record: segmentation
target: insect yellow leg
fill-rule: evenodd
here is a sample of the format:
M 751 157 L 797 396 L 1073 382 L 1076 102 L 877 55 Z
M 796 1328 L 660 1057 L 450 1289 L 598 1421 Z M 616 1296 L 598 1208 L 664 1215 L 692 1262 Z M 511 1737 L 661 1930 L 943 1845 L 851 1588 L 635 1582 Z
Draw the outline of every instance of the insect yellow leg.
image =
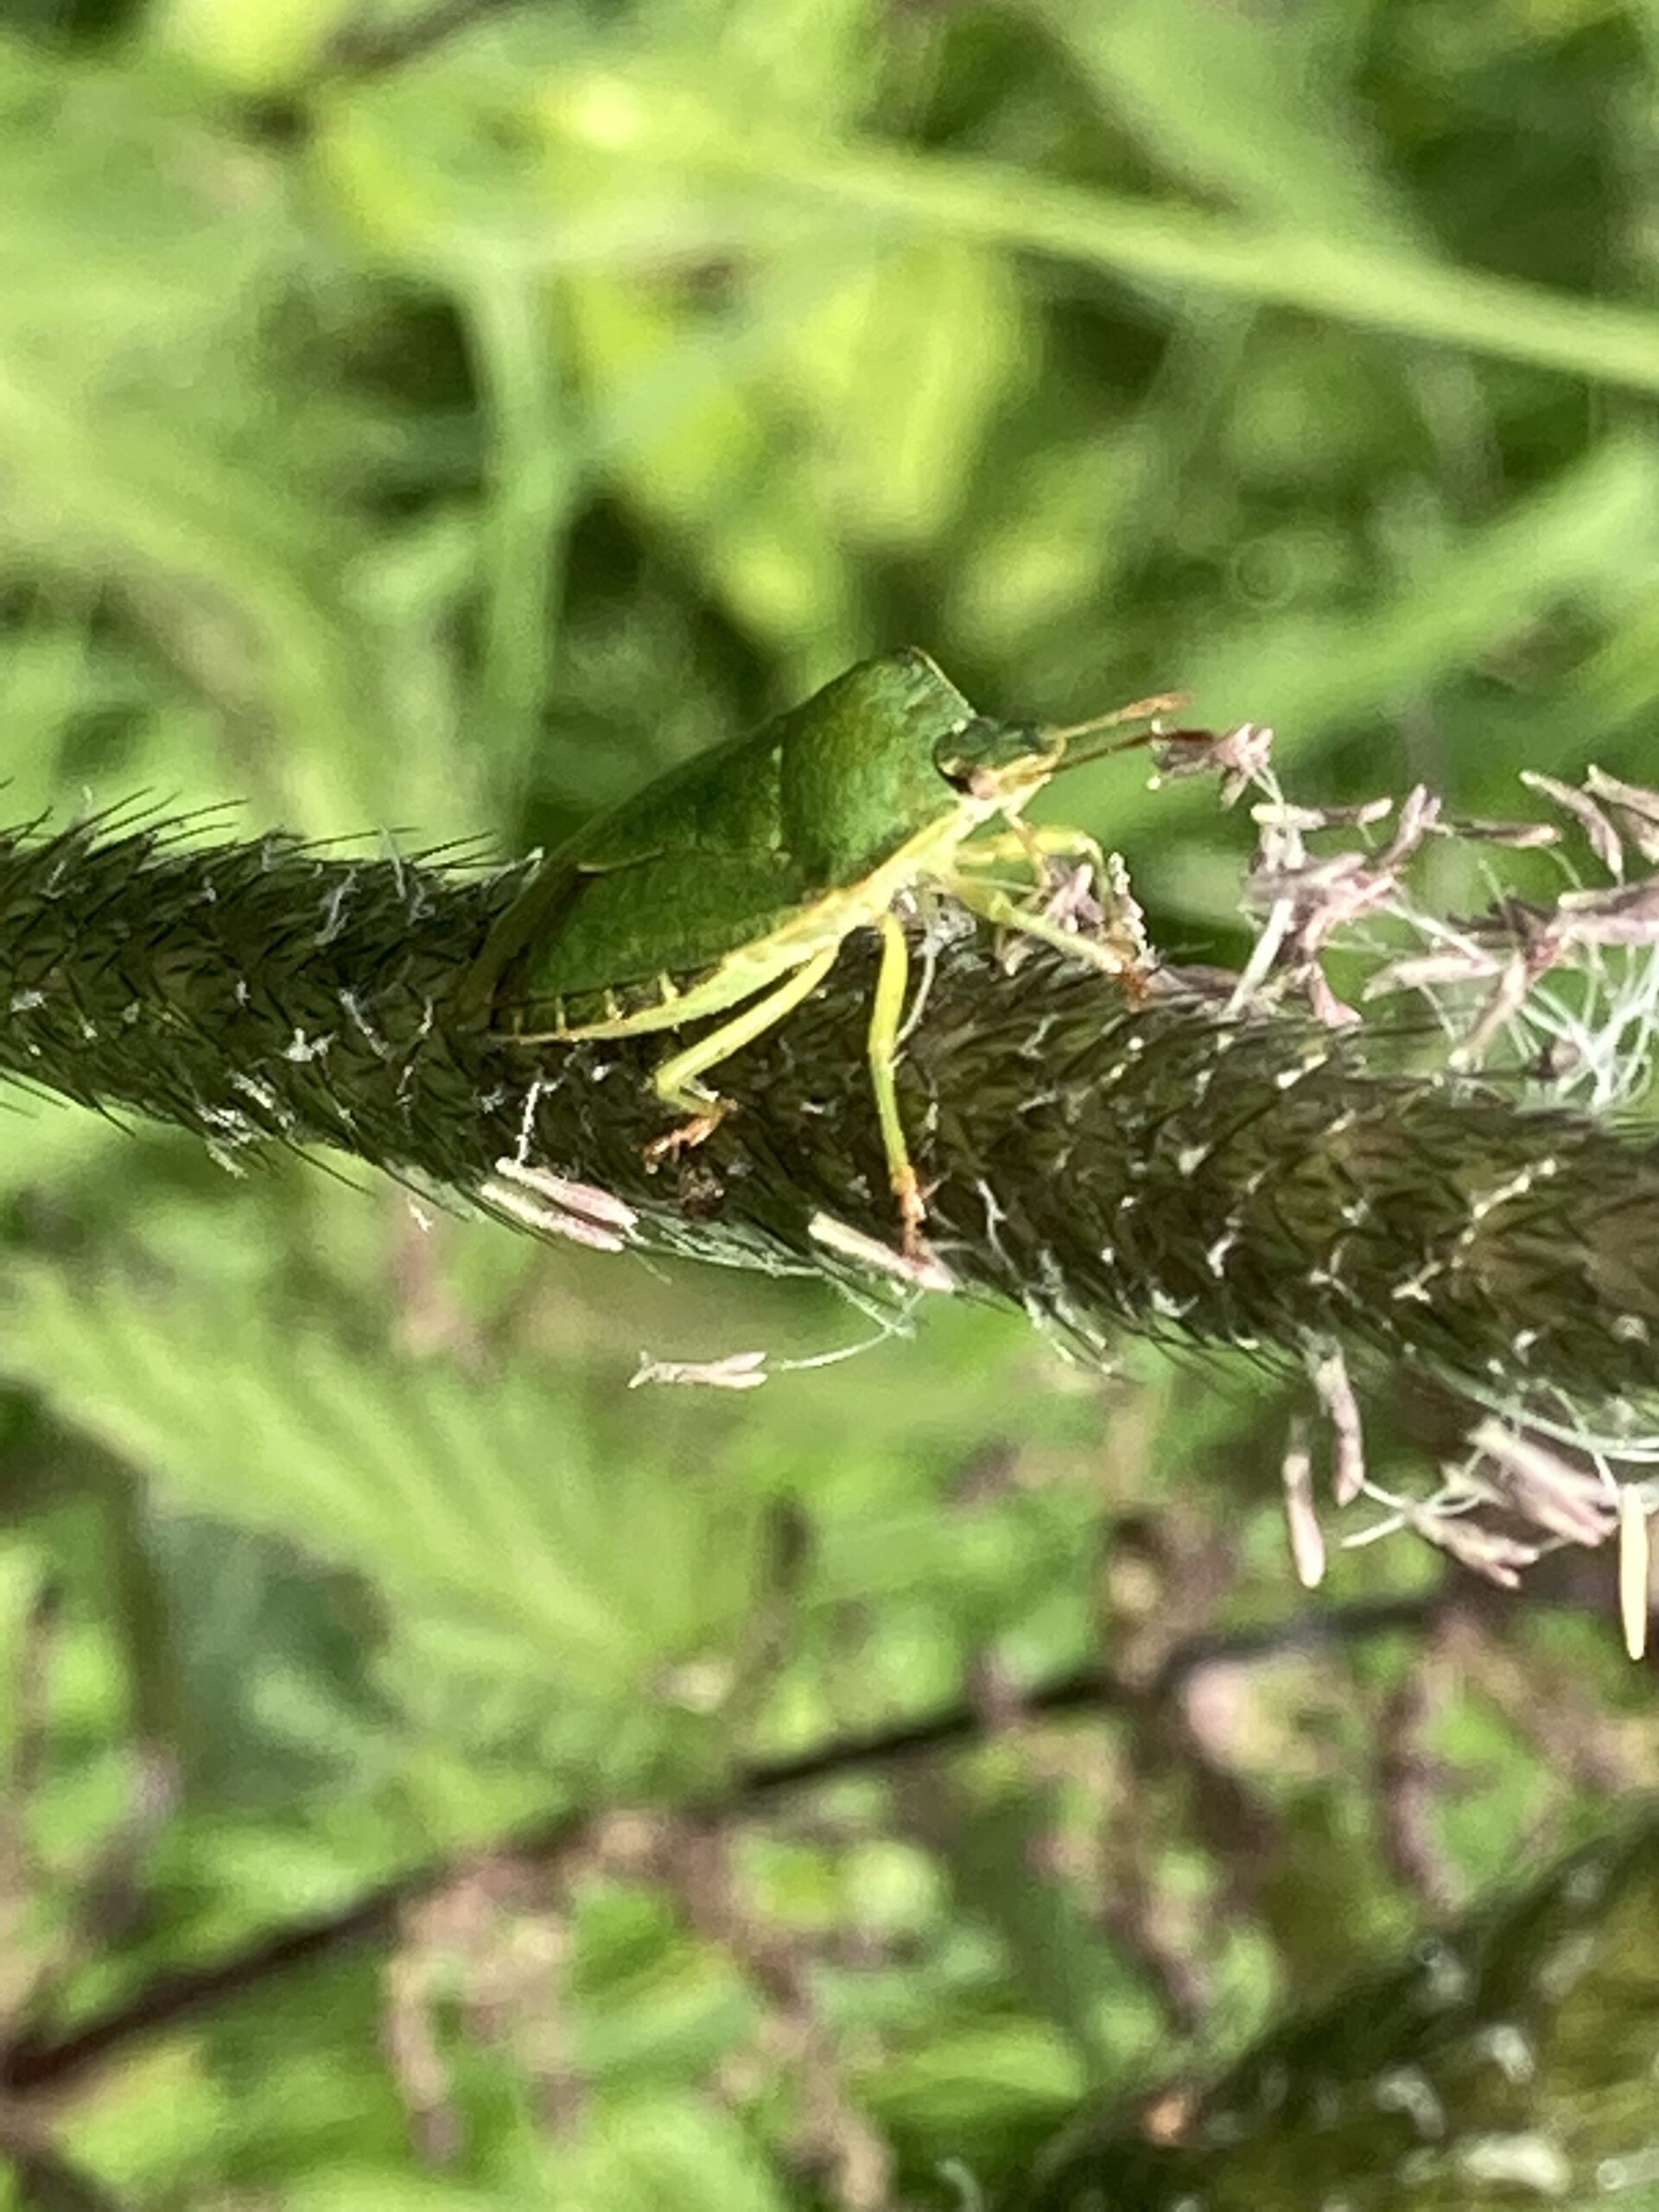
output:
M 995 925 L 1051 945 L 1071 957 L 1114 976 L 1133 979 L 1143 977 L 1148 964 L 1142 946 L 1127 932 L 1120 941 L 1087 936 L 1071 931 L 1012 896 L 1006 889 L 977 882 L 969 876 L 952 876 L 946 886 L 957 900 Z
M 1104 855 L 1099 842 L 1087 832 L 1068 824 L 1031 825 L 1022 822 L 1019 826 L 1028 850 L 1044 855 L 1051 855 L 1090 861 L 1098 871 L 1104 868 Z
M 684 1126 L 652 1142 L 646 1149 L 649 1160 L 677 1153 L 705 1140 L 728 1109 L 727 1103 L 700 1090 L 701 1076 L 762 1034 L 810 995 L 828 974 L 837 956 L 839 945 L 830 945 L 788 974 L 778 986 L 747 1005 L 729 1020 L 662 1063 L 653 1075 L 653 1087 L 664 1101 L 688 1112 L 693 1118 Z
M 1098 875 L 1104 868 L 1104 855 L 1098 842 L 1084 831 L 1065 824 L 1032 825 L 1020 821 L 1007 831 L 976 837 L 958 848 L 955 857 L 957 867 L 995 866 L 1010 860 L 1023 859 L 1028 862 L 1039 884 L 1046 888 L 1049 874 L 1045 862 L 1050 855 L 1090 862 Z
M 904 1252 L 908 1258 L 919 1257 L 925 1211 L 918 1179 L 906 1140 L 896 1088 L 895 1071 L 910 967 L 908 949 L 903 929 L 893 914 L 880 915 L 876 925 L 881 936 L 881 955 L 868 1031 L 868 1052 L 873 1089 L 892 1186 L 899 1204 Z

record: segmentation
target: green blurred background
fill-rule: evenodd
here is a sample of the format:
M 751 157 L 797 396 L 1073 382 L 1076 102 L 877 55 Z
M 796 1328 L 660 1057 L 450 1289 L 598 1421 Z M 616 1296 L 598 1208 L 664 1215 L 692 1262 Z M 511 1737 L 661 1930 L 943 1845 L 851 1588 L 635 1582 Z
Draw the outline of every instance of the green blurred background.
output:
M 710 0 L 442 10 L 451 35 L 337 0 L 10 0 L 0 43 L 0 721 L 9 815 L 240 801 L 230 826 L 519 851 L 877 648 L 922 642 L 988 710 L 1071 717 L 1179 684 L 1206 719 L 1272 721 L 1297 797 L 1366 797 L 1422 777 L 1467 810 L 1513 811 L 1518 767 L 1652 775 L 1659 657 L 1659 11 L 1651 0 Z M 973 1758 L 768 1799 L 718 1831 L 719 1882 L 594 1831 L 535 1879 L 467 1856 L 536 1818 L 684 1800 L 750 1762 L 998 1700 L 1102 1655 L 1133 1686 L 1185 1637 L 1271 1624 L 1298 1610 L 1274 1497 L 1288 1390 L 1255 1366 L 1130 1346 L 1116 1377 L 1068 1368 L 1014 1316 L 929 1306 L 912 1337 L 739 1397 L 624 1389 L 639 1355 L 818 1354 L 868 1333 L 861 1316 L 801 1287 L 543 1249 L 493 1224 L 422 1217 L 387 1184 L 283 1158 L 235 1180 L 189 1141 L 11 1093 L 0 1125 L 0 2026 L 42 2037 L 433 1860 L 461 1870 L 420 1912 L 121 2040 L 30 2118 L 128 2206 L 735 2208 L 953 2203 L 1001 2182 L 1084 2094 L 1125 2095 L 1237 2050 L 1268 2016 L 1655 1777 L 1651 1689 L 1595 1608 L 1513 1606 L 1187 1678 L 1181 1695 L 1001 1738 Z M 1124 850 L 1166 952 L 1235 958 L 1248 826 L 1119 762 L 1072 779 L 1064 809 Z M 1402 1541 L 1338 1557 L 1322 1605 L 1426 1590 L 1438 1570 Z

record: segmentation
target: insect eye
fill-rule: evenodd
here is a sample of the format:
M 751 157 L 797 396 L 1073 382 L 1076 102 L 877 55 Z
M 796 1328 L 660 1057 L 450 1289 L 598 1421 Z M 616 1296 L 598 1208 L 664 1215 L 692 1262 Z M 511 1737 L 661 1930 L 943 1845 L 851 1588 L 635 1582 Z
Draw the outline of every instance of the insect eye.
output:
M 986 718 L 978 717 L 942 739 L 934 748 L 933 763 L 940 775 L 955 789 L 969 796 L 982 798 L 993 796 L 997 782 L 997 770 L 1006 756 L 1007 728 Z

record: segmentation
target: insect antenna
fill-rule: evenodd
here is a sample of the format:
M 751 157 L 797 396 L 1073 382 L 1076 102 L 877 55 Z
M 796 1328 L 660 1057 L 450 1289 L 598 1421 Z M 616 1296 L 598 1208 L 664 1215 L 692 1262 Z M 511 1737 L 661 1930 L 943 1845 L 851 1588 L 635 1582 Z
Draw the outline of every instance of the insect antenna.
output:
M 1039 732 L 1044 740 L 1062 748 L 1066 766 L 1078 765 L 1151 741 L 1163 734 L 1161 718 L 1190 704 L 1190 694 L 1170 692 L 1139 700 L 1105 714 L 1065 726 L 1045 726 Z M 1077 740 L 1108 739 L 1106 742 L 1078 745 Z M 1116 735 L 1131 725 L 1137 725 L 1128 735 Z

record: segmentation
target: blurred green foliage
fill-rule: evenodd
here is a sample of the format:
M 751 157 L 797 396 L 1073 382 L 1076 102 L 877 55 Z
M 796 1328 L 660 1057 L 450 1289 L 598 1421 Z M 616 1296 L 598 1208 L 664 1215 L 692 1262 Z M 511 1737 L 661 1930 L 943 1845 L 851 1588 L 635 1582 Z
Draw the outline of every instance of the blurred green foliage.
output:
M 0 715 L 10 811 L 242 801 L 249 824 L 521 849 L 875 649 L 915 639 L 990 709 L 1069 716 L 1180 684 L 1206 718 L 1272 721 L 1298 797 L 1365 797 L 1421 776 L 1470 810 L 1510 811 L 1516 768 L 1650 770 L 1659 674 L 1659 13 L 1648 0 L 679 0 L 493 10 L 429 41 L 409 11 L 340 0 L 15 0 L 0 44 Z M 51 2118 L 77 2162 L 132 2206 L 699 2208 L 950 2203 L 1004 2178 L 1083 2094 L 1122 2095 L 1236 2051 L 1281 1999 L 1324 1983 L 1656 1767 L 1651 1700 L 1599 1618 L 1515 1610 L 1429 1645 L 1402 1637 L 1195 1675 L 1205 1695 L 1000 1738 L 975 1759 L 754 1800 L 727 1829 L 737 1904 L 593 1842 L 607 1810 L 718 1796 L 740 1762 L 779 1761 L 1105 1659 L 1133 1685 L 1181 1635 L 1252 1627 L 1294 1610 L 1273 1491 L 1285 1408 L 1275 1377 L 1142 1347 L 1117 1381 L 1069 1371 L 1014 1318 L 929 1310 L 914 1337 L 734 1400 L 624 1390 L 637 1353 L 822 1352 L 865 1325 L 798 1288 L 546 1251 L 286 1159 L 237 1184 L 179 1139 L 14 1095 L 1 1125 L 0 2016 L 41 2044 L 196 1962 L 452 1859 L 451 1921 L 432 1907 L 121 2044 Z M 1071 779 L 1065 810 L 1124 849 L 1166 950 L 1231 953 L 1243 833 L 1118 763 Z M 466 1853 L 556 1815 L 590 1824 L 539 1889 L 502 1900 Z M 1426 1563 L 1391 1545 L 1338 1558 L 1330 1602 L 1422 1586 Z

